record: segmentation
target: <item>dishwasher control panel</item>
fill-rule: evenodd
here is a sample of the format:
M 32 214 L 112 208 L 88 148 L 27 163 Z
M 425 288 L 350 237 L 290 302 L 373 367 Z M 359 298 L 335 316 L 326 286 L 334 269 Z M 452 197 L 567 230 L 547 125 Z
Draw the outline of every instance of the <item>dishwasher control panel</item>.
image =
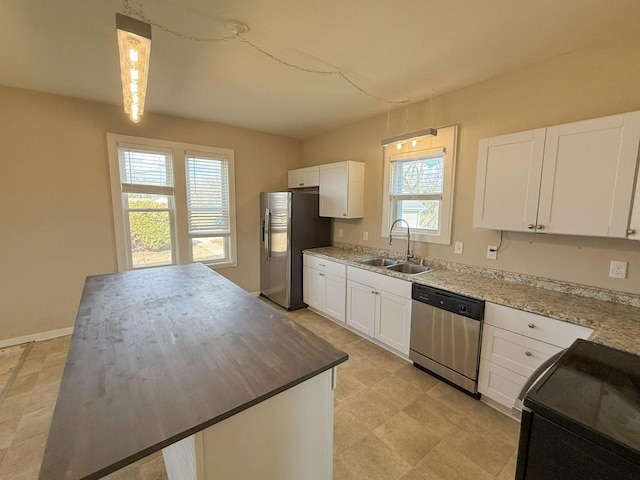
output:
M 443 290 L 418 284 L 413 284 L 412 289 L 412 299 L 419 302 L 428 304 L 441 309 L 467 317 L 477 320 L 482 320 L 484 311 L 484 301 L 456 294 Z

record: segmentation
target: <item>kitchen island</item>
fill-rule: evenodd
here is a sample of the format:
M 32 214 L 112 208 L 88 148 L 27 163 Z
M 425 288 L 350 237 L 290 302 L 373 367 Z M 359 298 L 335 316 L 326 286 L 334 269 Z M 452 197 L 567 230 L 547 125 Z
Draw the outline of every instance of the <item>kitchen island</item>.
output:
M 208 478 L 242 479 L 332 478 L 333 392 L 336 366 L 348 359 L 347 355 L 203 265 L 195 264 L 87 277 L 40 471 L 40 479 L 97 479 L 162 449 L 169 478 L 184 480 Z

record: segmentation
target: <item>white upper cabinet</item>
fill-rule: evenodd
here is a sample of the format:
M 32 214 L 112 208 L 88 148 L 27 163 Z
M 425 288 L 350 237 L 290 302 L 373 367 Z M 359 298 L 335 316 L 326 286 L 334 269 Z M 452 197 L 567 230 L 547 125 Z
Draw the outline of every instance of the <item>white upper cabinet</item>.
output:
M 320 216 L 338 218 L 362 218 L 364 205 L 364 162 L 344 161 L 335 163 L 320 165 L 319 184 Z
M 319 184 L 319 166 L 312 166 L 314 167 L 309 167 L 288 171 L 288 188 L 300 188 L 317 187 Z
M 474 218 L 474 227 L 478 227 L 514 231 L 527 231 L 527 225 L 536 223 L 545 139 L 545 129 L 538 129 L 480 140 Z
M 474 226 L 501 230 L 626 238 L 628 229 L 640 141 L 640 111 L 589 120 L 481 140 L 479 150 Z

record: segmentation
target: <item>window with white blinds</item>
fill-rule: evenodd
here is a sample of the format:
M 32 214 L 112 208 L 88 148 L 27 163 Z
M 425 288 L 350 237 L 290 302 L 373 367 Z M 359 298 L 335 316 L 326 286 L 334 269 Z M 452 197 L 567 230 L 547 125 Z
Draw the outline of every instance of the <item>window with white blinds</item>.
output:
M 197 261 L 216 267 L 236 265 L 236 245 L 234 179 L 234 151 L 229 149 L 107 134 L 118 261 L 119 270 L 124 270 Z
M 192 259 L 200 261 L 224 259 L 228 257 L 228 244 L 227 239 L 231 234 L 230 200 L 229 193 L 229 163 L 227 158 L 216 158 L 193 152 L 187 152 L 186 160 L 188 225 L 189 235 L 192 240 Z
M 392 206 L 392 216 L 396 219 L 400 218 L 406 221 L 414 231 L 425 230 L 431 232 L 439 232 L 444 181 L 444 152 L 440 151 L 411 158 L 400 159 L 391 161 L 391 172 L 390 199 Z
M 412 142 L 401 143 L 399 149 L 395 143 L 391 148 L 385 147 L 382 225 L 382 237 L 389 237 L 389 229 L 395 220 L 402 219 L 411 227 L 411 241 L 444 244 L 451 244 L 451 232 L 457 136 L 457 125 L 438 129 L 437 136 L 421 137 Z M 395 227 L 399 235 L 405 234 L 406 226 L 402 222 Z

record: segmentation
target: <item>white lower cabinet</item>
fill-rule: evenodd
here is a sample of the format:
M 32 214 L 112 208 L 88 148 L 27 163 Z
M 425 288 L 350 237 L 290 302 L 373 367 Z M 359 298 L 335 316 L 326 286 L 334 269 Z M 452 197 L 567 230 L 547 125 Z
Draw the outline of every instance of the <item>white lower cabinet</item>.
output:
M 304 265 L 303 270 L 303 301 L 308 305 L 318 311 L 336 320 L 343 322 L 345 321 L 345 294 L 346 280 L 345 276 L 346 267 L 342 264 L 307 255 L 304 255 L 303 260 Z
M 408 356 L 411 322 L 411 283 L 384 275 L 355 268 L 347 267 L 347 324 L 357 330 Z
M 588 328 L 487 302 L 485 306 L 485 311 L 478 385 L 478 389 L 482 395 L 508 408 L 512 407 L 520 391 L 535 369 L 551 356 L 570 345 L 578 338 L 588 338 L 592 331 Z

